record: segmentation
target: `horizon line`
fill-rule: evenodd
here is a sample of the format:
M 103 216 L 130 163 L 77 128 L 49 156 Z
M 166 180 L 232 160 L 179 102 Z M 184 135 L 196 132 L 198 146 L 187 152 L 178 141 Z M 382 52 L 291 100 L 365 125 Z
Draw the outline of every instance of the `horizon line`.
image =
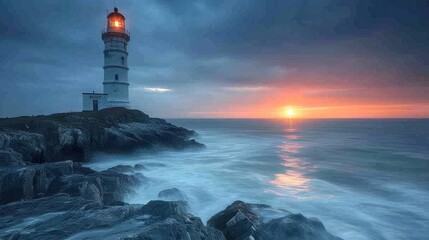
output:
M 354 118 L 342 117 L 337 118 L 323 117 L 318 118 L 316 117 L 304 117 L 290 118 L 284 117 L 286 118 L 276 117 L 270 117 L 264 118 L 256 117 L 164 117 L 162 118 L 169 119 L 204 119 L 235 120 L 245 119 L 266 120 L 301 120 L 299 119 L 308 120 L 373 120 L 398 119 L 398 120 L 402 119 L 407 120 L 405 119 L 425 120 L 429 120 L 429 117 L 357 117 L 359 118 L 353 117 Z M 159 118 L 161 117 L 157 117 L 155 118 Z

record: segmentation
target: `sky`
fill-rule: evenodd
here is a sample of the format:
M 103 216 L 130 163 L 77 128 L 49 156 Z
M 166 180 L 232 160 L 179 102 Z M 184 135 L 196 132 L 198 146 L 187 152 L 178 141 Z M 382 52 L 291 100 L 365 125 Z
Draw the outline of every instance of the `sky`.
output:
M 130 99 L 133 107 L 156 117 L 171 118 L 263 118 L 284 117 L 285 109 L 294 109 L 296 117 L 325 118 L 429 118 L 429 2 L 425 0 L 267 0 L 117 0 L 116 5 L 127 18 L 127 27 L 131 34 L 129 49 L 129 65 Z M 45 114 L 69 111 L 80 111 L 82 107 L 82 92 L 102 91 L 104 45 L 101 39 L 101 29 L 105 27 L 107 10 L 113 11 L 114 0 L 37 0 L 1 0 L 0 5 L 0 117 Z

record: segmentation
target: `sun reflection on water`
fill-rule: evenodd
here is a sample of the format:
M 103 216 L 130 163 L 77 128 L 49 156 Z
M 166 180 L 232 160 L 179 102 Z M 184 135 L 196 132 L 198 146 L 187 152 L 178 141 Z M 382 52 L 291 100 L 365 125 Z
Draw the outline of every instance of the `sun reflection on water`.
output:
M 293 193 L 297 193 L 301 191 L 308 191 L 309 189 L 308 183 L 309 179 L 305 178 L 302 173 L 292 170 L 286 170 L 285 173 L 281 174 L 275 174 L 275 179 L 271 181 L 271 183 L 280 188 L 284 188 L 286 189 L 293 194 Z
M 288 128 L 284 130 L 285 134 L 284 138 L 285 138 L 284 142 L 279 147 L 279 151 L 278 155 L 284 161 L 280 164 L 285 167 L 284 171 L 280 173 L 274 174 L 274 179 L 269 182 L 276 188 L 268 191 L 276 195 L 285 196 L 293 196 L 298 197 L 298 194 L 308 192 L 310 189 L 310 180 L 305 174 L 314 170 L 306 161 L 299 156 L 301 149 L 305 147 L 302 143 L 297 142 L 301 137 L 297 134 L 298 130 L 294 128 Z
M 281 146 L 282 153 L 293 153 L 295 154 L 299 153 L 300 148 L 304 147 L 303 146 L 303 145 L 296 143 L 286 143 Z M 288 156 L 289 155 L 285 155 L 287 159 Z M 282 155 L 284 154 L 280 154 Z

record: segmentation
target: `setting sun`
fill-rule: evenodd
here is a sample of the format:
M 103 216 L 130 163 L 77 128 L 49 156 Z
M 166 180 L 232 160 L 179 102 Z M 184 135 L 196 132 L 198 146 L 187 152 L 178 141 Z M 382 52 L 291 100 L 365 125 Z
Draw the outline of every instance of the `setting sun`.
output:
M 287 108 L 284 112 L 284 114 L 285 116 L 290 118 L 294 116 L 295 116 L 295 110 L 294 110 L 291 108 Z

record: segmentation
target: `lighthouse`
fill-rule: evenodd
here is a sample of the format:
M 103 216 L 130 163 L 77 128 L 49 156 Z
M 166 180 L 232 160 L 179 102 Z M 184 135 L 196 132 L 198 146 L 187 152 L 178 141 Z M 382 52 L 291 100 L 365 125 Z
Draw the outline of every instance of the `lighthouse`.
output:
M 128 69 L 128 44 L 130 40 L 130 33 L 126 28 L 124 15 L 120 13 L 116 7 L 115 7 L 113 12 L 109 13 L 107 17 L 107 27 L 102 30 L 102 39 L 104 43 L 104 70 L 103 93 L 83 93 L 83 111 L 95 111 L 106 108 L 115 107 L 130 107 L 129 94 Z
M 108 101 L 109 107 L 129 107 L 129 90 L 127 59 L 128 57 L 127 46 L 131 36 L 125 27 L 125 17 L 120 13 L 116 7 L 115 7 L 114 11 L 107 16 L 107 28 L 102 31 L 102 39 L 105 45 L 104 56 L 104 81 L 103 83 L 104 93 L 108 95 Z

